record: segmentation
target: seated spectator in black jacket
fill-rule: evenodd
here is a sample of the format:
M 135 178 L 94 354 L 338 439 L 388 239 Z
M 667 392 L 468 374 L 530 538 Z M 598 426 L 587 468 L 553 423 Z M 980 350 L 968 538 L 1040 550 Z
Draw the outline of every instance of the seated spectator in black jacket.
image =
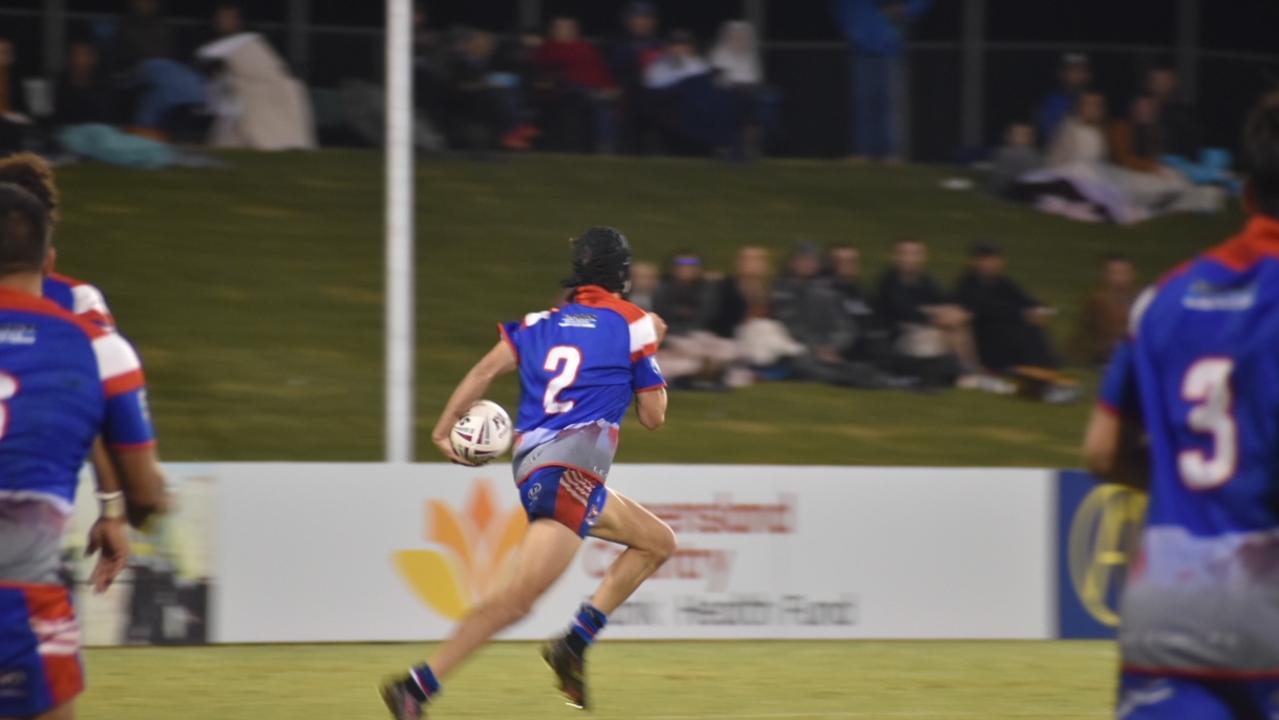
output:
M 976 370 L 977 361 L 968 324 L 970 315 L 946 296 L 940 285 L 927 271 L 928 253 L 923 243 L 913 240 L 904 240 L 895 245 L 892 266 L 881 275 L 874 308 L 886 328 L 894 355 L 924 359 L 953 356 L 964 370 Z
M 54 99 L 54 124 L 60 126 L 100 123 L 110 124 L 114 122 L 113 91 L 100 64 L 98 49 L 88 40 L 76 40 L 70 44 L 67 66 L 58 77 Z
M 969 269 L 960 280 L 956 294 L 958 300 L 972 316 L 973 333 L 979 357 L 984 367 L 992 371 L 1003 373 L 1022 367 L 1055 368 L 1059 365 L 1044 326 L 1055 312 L 1035 299 L 1005 273 L 1005 260 L 1000 249 L 991 243 L 978 243 L 971 249 Z
M 673 256 L 667 275 L 662 279 L 653 298 L 653 310 L 664 319 L 669 330 L 658 358 L 666 377 L 677 385 L 700 388 L 719 388 L 729 367 L 738 357 L 736 343 L 712 333 L 709 329 L 718 311 L 717 307 L 720 290 L 718 284 L 706 276 L 701 257 L 694 252 L 682 251 Z
M 858 249 L 850 245 L 841 244 L 828 247 L 827 258 L 829 274 L 828 282 L 835 295 L 838 311 L 845 319 L 852 337 L 844 351 L 844 357 L 850 360 L 874 362 L 881 358 L 886 333 L 882 329 L 862 283 L 861 274 L 861 255 Z
M 799 378 L 834 384 L 866 388 L 882 388 L 888 385 L 887 378 L 869 363 L 851 362 L 844 356 L 856 342 L 855 328 L 849 316 L 841 311 L 841 296 L 833 284 L 821 276 L 821 258 L 816 248 L 809 244 L 799 244 L 792 253 L 785 274 L 774 282 L 771 305 L 773 316 L 784 325 L 789 334 L 805 348 L 806 354 L 795 359 L 794 368 Z
M 653 311 L 656 293 L 660 283 L 660 271 L 655 263 L 642 261 L 632 263 L 630 276 L 631 286 L 627 298 L 630 302 L 647 311 Z

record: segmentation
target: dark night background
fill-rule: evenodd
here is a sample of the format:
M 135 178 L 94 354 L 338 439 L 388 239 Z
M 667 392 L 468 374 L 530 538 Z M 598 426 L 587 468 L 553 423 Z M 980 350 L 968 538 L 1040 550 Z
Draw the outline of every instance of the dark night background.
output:
M 985 72 L 985 143 L 997 141 L 1007 123 L 1027 117 L 1031 106 L 1053 85 L 1056 61 L 1062 52 L 1079 48 L 1089 53 L 1094 69 L 1094 84 L 1107 95 L 1113 109 L 1124 107 L 1136 90 L 1144 70 L 1156 63 L 1172 63 L 1177 31 L 1176 0 L 987 0 Z M 835 156 L 845 154 L 848 101 L 846 60 L 827 0 L 771 0 L 767 8 L 765 68 L 769 82 L 784 92 L 783 131 L 774 150 L 797 155 Z M 1210 143 L 1234 147 L 1239 121 L 1260 92 L 1279 83 L 1279 58 L 1272 33 L 1279 25 L 1279 0 L 1200 0 L 1198 81 L 1194 89 Z M 910 60 L 910 140 L 915 158 L 936 161 L 954 158 L 959 144 L 959 75 L 963 0 L 935 0 L 931 11 L 913 27 Z M 310 64 L 295 70 L 314 86 L 334 85 L 347 76 L 375 80 L 381 72 L 382 39 L 373 31 L 383 23 L 383 1 L 311 0 Z M 518 0 L 428 0 L 429 25 L 439 29 L 463 23 L 501 32 L 517 31 Z M 687 28 L 709 43 L 722 20 L 741 16 L 741 0 L 657 0 L 663 29 Z M 601 38 L 615 31 L 623 0 L 542 0 L 543 18 L 565 13 L 579 17 L 587 34 Z M 40 20 L 0 16 L 0 33 L 17 40 L 21 71 L 39 72 Z M 181 34 L 191 47 L 208 37 L 205 21 L 216 0 L 169 0 L 168 15 L 185 19 Z M 283 49 L 288 0 L 251 0 L 242 3 L 252 20 Z M 124 0 L 66 0 L 68 12 L 117 13 L 125 4 Z M 41 0 L 2 0 L 4 9 L 38 10 Z M 78 22 L 71 32 L 88 32 L 88 23 Z

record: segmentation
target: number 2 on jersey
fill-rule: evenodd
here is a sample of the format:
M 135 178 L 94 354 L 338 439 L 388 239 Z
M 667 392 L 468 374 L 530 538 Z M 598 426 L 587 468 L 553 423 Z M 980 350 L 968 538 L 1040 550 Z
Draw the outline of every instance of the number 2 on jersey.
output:
M 1194 490 L 1209 490 L 1227 483 L 1236 472 L 1238 455 L 1238 428 L 1233 413 L 1233 399 L 1230 382 L 1234 366 L 1234 360 L 1219 357 L 1200 359 L 1189 368 L 1183 380 L 1182 397 L 1192 405 L 1186 421 L 1194 432 L 1212 435 L 1213 441 L 1211 455 L 1196 449 L 1183 450 L 1178 456 L 1178 467 L 1185 485 Z
M 551 348 L 546 357 L 544 368 L 547 372 L 557 373 L 547 384 L 544 396 L 544 409 L 547 414 L 560 414 L 570 412 L 575 406 L 575 400 L 558 401 L 558 395 L 573 384 L 577 379 L 582 360 L 582 352 L 575 346 L 560 345 Z

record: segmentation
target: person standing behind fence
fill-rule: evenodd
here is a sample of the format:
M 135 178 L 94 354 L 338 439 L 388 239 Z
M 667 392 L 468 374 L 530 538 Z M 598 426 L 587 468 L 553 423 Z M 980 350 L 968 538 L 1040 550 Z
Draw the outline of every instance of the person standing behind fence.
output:
M 643 151 L 650 125 L 645 95 L 644 77 L 648 66 L 660 56 L 664 45 L 657 36 L 658 18 L 656 7 L 650 2 L 631 2 L 623 13 L 624 33 L 609 43 L 606 54 L 611 74 L 621 89 L 620 138 L 623 151 L 638 152 Z
M 719 86 L 727 91 L 725 139 L 741 159 L 752 159 L 760 154 L 763 134 L 762 106 L 765 101 L 762 63 L 756 30 L 750 23 L 740 20 L 726 21 L 721 27 L 717 42 L 710 54 L 709 60 Z
M 851 159 L 861 161 L 868 159 L 898 161 L 902 160 L 901 129 L 902 121 L 901 72 L 906 26 L 924 13 L 931 4 L 931 0 L 834 0 L 834 9 L 839 28 L 849 42 L 853 105 L 852 150 Z

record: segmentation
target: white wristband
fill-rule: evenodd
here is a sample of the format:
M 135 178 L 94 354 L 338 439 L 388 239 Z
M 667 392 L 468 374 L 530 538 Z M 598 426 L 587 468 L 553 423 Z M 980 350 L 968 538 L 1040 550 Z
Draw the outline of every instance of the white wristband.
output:
M 123 519 L 126 515 L 126 504 L 123 491 L 116 491 L 105 493 L 101 492 L 95 493 L 101 507 L 101 517 L 105 519 L 114 520 Z

